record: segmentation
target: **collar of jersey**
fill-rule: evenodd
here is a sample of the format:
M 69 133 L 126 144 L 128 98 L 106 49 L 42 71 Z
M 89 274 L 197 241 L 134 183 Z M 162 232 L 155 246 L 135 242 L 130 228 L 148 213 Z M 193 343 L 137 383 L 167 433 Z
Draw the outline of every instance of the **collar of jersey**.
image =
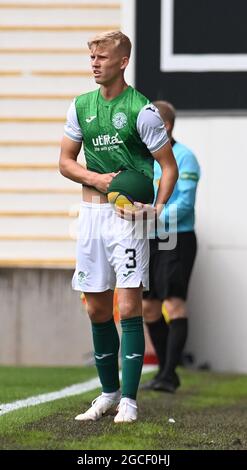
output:
M 128 92 L 131 87 L 130 84 L 124 91 L 114 98 L 110 100 L 106 100 L 102 95 L 99 88 L 98 93 L 98 97 L 100 104 L 105 105 L 103 106 L 108 106 L 116 103 L 120 100 L 121 100 L 125 93 L 126 94 Z

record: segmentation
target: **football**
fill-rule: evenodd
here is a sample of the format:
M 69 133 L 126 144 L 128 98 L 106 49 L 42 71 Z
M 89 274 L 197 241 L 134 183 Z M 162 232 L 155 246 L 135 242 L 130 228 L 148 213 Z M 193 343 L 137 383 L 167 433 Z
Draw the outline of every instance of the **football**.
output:
M 120 208 L 126 208 L 130 210 L 137 210 L 133 202 L 140 202 L 146 204 L 152 204 L 154 197 L 153 181 L 148 177 L 142 173 L 135 170 L 123 170 L 115 177 L 114 177 L 109 186 L 107 194 L 108 202 L 109 202 Z

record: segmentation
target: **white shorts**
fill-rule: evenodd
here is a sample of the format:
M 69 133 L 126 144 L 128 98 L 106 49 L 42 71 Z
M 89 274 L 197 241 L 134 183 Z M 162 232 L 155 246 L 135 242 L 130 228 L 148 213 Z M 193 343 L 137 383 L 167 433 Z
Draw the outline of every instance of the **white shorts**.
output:
M 85 292 L 103 292 L 109 289 L 114 290 L 115 287 L 121 288 L 138 287 L 142 284 L 146 291 L 149 287 L 149 240 L 142 233 L 142 222 L 132 222 L 119 218 L 109 203 L 99 204 L 82 202 L 79 217 L 79 227 L 77 244 L 76 265 L 76 269 L 73 276 L 72 283 L 73 289 Z

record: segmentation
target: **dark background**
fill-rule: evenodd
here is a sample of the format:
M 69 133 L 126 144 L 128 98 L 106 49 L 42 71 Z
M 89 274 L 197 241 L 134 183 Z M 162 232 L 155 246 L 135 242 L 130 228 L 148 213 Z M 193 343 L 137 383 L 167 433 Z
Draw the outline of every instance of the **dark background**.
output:
M 247 72 L 238 71 L 234 72 L 160 72 L 160 44 L 161 0 L 136 0 L 136 88 L 150 99 L 166 99 L 172 102 L 178 110 L 199 111 L 211 110 L 218 111 L 234 110 L 239 111 L 247 110 Z M 218 54 L 226 54 L 247 53 L 247 0 L 196 0 L 174 0 L 174 54 L 201 54 L 205 53 Z

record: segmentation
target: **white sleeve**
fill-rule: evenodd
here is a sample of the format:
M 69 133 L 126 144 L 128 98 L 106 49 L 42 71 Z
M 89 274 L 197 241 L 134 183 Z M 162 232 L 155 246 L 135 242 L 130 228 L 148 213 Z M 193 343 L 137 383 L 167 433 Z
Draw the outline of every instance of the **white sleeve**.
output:
M 77 142 L 82 142 L 83 138 L 82 131 L 78 122 L 75 104 L 75 98 L 70 105 L 70 106 L 67 113 L 67 119 L 64 128 L 64 135 L 72 140 L 76 141 Z
M 158 109 L 151 103 L 144 106 L 139 113 L 137 119 L 137 130 L 139 134 L 141 139 L 152 153 L 158 150 L 169 141 L 169 140 L 165 126 L 160 116 Z

